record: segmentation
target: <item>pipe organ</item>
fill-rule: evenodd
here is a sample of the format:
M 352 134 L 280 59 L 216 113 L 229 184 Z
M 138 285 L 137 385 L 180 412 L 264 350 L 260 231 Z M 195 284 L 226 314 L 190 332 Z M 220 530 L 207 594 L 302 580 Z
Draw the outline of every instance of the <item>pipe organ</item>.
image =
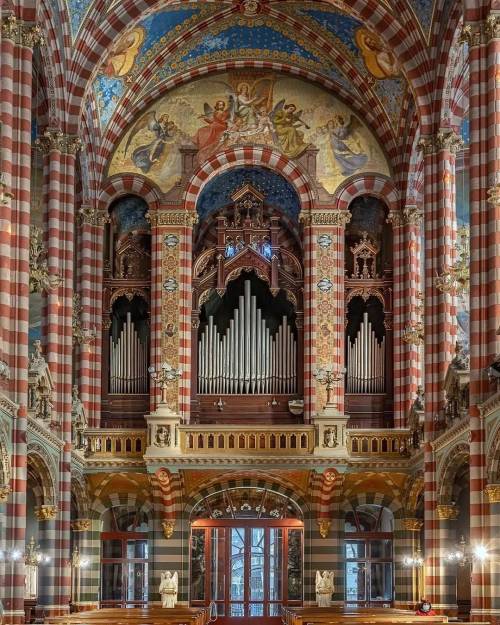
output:
M 348 341 L 347 354 L 347 393 L 385 393 L 385 337 L 379 342 L 368 318 L 368 313 L 364 312 L 362 321 L 354 342 Z
M 142 342 L 131 318 L 132 313 L 128 312 L 121 332 L 115 344 L 112 335 L 109 340 L 110 362 L 110 393 L 117 394 L 140 394 L 148 392 L 148 345 Z
M 251 295 L 251 284 L 249 280 L 244 281 L 244 294 L 240 296 L 238 308 L 234 310 L 225 334 L 221 336 L 212 316 L 208 316 L 208 322 L 198 341 L 198 392 L 202 394 L 294 394 L 297 389 L 297 344 L 294 334 L 286 316 L 283 317 L 278 329 L 273 336 L 262 316 L 262 311 L 257 308 L 255 296 Z

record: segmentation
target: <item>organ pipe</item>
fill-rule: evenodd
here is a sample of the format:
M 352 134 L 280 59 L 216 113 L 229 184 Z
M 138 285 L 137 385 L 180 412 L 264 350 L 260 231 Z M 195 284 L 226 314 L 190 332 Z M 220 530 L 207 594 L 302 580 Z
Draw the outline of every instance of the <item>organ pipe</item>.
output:
M 114 337 L 110 336 L 110 393 L 123 394 L 129 394 L 148 393 L 148 345 L 142 342 L 131 318 L 131 313 L 127 313 L 127 317 L 117 341 L 113 342 Z
M 363 320 L 353 343 L 348 340 L 347 355 L 347 393 L 383 393 L 385 389 L 385 337 L 379 342 L 368 318 L 368 313 L 364 312 Z
M 262 311 L 257 308 L 256 297 L 251 295 L 251 283 L 247 280 L 244 284 L 244 295 L 239 297 L 238 308 L 233 311 L 233 315 L 225 334 L 221 338 L 212 315 L 208 317 L 208 322 L 198 341 L 198 391 L 202 394 L 281 394 L 295 393 L 297 386 L 297 348 L 295 336 L 286 316 L 283 316 L 280 326 L 273 337 L 262 316 Z

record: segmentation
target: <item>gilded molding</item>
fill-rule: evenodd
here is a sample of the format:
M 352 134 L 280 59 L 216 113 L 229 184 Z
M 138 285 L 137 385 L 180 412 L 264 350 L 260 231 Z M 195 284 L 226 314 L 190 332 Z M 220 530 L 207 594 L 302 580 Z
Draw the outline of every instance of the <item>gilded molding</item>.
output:
M 331 519 L 323 518 L 319 518 L 321 519 L 317 519 L 317 524 L 319 529 L 319 533 L 321 537 L 321 538 L 325 539 L 328 538 L 332 522 Z
M 163 534 L 165 539 L 169 539 L 172 538 L 174 531 L 175 524 L 175 520 L 171 519 L 167 519 L 162 521 L 162 528 Z
M 485 20 L 484 30 L 486 37 L 486 42 L 496 39 L 500 39 L 500 15 L 497 13 L 491 13 Z
M 331 210 L 333 211 L 317 212 L 310 212 L 301 214 L 300 219 L 305 225 L 310 226 L 318 225 L 319 226 L 325 225 L 326 226 L 337 226 L 344 227 L 351 221 L 351 213 L 347 210 Z
M 42 505 L 35 508 L 35 514 L 36 518 L 40 521 L 44 521 L 55 520 L 58 510 L 56 505 Z
M 109 222 L 109 215 L 107 215 L 105 211 L 101 211 L 94 207 L 89 205 L 83 204 L 80 208 L 78 212 L 79 219 L 80 223 L 85 224 L 97 226 L 102 226 Z
M 45 155 L 53 151 L 58 151 L 62 153 L 74 155 L 81 149 L 82 144 L 80 138 L 74 135 L 67 135 L 58 130 L 46 130 L 41 136 L 36 139 L 35 143 L 35 147 L 39 148 Z
M 423 525 L 423 521 L 419 519 L 415 518 L 403 518 L 402 521 L 402 528 L 407 531 L 412 531 L 416 532 L 420 531 Z
M 500 503 L 500 482 L 495 484 L 489 484 L 485 487 L 484 491 L 488 499 L 489 503 Z
M 455 520 L 458 518 L 459 510 L 458 506 L 448 504 L 437 505 L 436 510 L 439 520 Z
M 436 135 L 429 135 L 421 137 L 418 143 L 417 148 L 418 150 L 423 151 L 424 155 L 428 155 L 437 153 L 442 150 L 446 150 L 453 154 L 455 154 L 463 148 L 464 144 L 463 140 L 455 131 L 444 129 L 437 132 Z
M 10 493 L 11 493 L 12 489 L 10 485 L 3 485 L 1 486 L 0 487 L 0 503 L 5 503 L 7 500 Z
M 22 46 L 32 48 L 36 45 L 44 45 L 44 40 L 40 26 L 36 24 L 30 24 L 18 19 L 13 15 L 9 15 L 2 19 L 1 25 L 2 37 L 6 39 L 11 40 Z
M 487 190 L 487 202 L 491 204 L 496 207 L 500 207 L 500 184 L 496 184 Z
M 423 218 L 423 212 L 415 205 L 408 205 L 401 211 L 391 211 L 388 216 L 387 223 L 392 223 L 394 227 L 398 227 L 406 225 L 421 225 Z
M 91 520 L 89 519 L 75 519 L 71 524 L 71 529 L 75 532 L 82 532 L 90 530 L 91 526 Z
M 192 212 L 176 210 L 161 210 L 163 211 L 148 212 L 146 216 L 152 226 L 161 226 L 165 225 L 172 226 L 184 226 L 193 227 L 198 221 L 198 215 Z

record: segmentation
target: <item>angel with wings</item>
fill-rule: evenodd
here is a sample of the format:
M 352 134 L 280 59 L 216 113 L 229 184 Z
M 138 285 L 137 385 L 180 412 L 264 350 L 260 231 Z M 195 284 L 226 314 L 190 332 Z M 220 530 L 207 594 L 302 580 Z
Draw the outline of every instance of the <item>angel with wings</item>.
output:
M 343 175 L 348 176 L 352 175 L 365 166 L 368 160 L 368 156 L 364 151 L 361 141 L 357 131 L 362 125 L 352 114 L 348 122 L 342 115 L 338 114 L 333 116 L 321 130 L 328 134 L 334 157 Z
M 138 146 L 132 153 L 131 159 L 135 166 L 145 174 L 148 173 L 153 165 L 161 160 L 165 149 L 165 145 L 173 139 L 175 133 L 176 127 L 175 123 L 169 119 L 169 114 L 162 114 L 157 120 L 156 111 L 150 111 L 141 117 L 132 128 L 127 140 L 124 152 L 125 157 L 129 147 L 133 140 L 140 131 L 146 130 L 153 133 L 154 137 L 152 141 L 146 144 Z
M 178 573 L 176 572 L 166 571 L 161 573 L 161 580 L 159 588 L 159 593 L 162 600 L 162 608 L 174 608 L 177 602 L 178 586 Z
M 304 132 L 298 129 L 302 127 L 309 129 L 311 128 L 302 120 L 302 110 L 298 111 L 296 105 L 292 103 L 287 104 L 283 98 L 274 108 L 270 116 L 273 124 L 276 136 L 276 141 L 279 145 L 284 153 L 291 158 L 296 158 L 310 145 L 304 141 Z
M 218 100 L 213 108 L 207 103 L 204 104 L 204 114 L 199 117 L 207 124 L 198 129 L 194 141 L 198 148 L 198 161 L 203 162 L 219 144 L 221 137 L 228 127 L 229 111 L 228 112 L 225 100 Z

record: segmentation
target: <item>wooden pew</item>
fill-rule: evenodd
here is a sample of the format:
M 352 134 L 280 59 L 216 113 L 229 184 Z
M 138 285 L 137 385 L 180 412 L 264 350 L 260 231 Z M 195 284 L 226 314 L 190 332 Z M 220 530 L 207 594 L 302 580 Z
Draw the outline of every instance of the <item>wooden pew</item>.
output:
M 209 609 L 204 607 L 196 608 L 181 607 L 171 608 L 152 607 L 148 608 L 106 608 L 50 618 L 45 621 L 53 625 L 205 625 L 209 620 Z
M 291 607 L 283 607 L 282 618 L 284 625 L 365 625 L 372 624 L 376 625 L 391 624 L 419 624 L 424 622 L 428 625 L 435 625 L 448 622 L 448 617 L 443 615 L 428 617 L 416 616 L 413 612 L 388 608 L 345 608 L 340 605 L 328 608 L 308 607 L 303 608 Z

